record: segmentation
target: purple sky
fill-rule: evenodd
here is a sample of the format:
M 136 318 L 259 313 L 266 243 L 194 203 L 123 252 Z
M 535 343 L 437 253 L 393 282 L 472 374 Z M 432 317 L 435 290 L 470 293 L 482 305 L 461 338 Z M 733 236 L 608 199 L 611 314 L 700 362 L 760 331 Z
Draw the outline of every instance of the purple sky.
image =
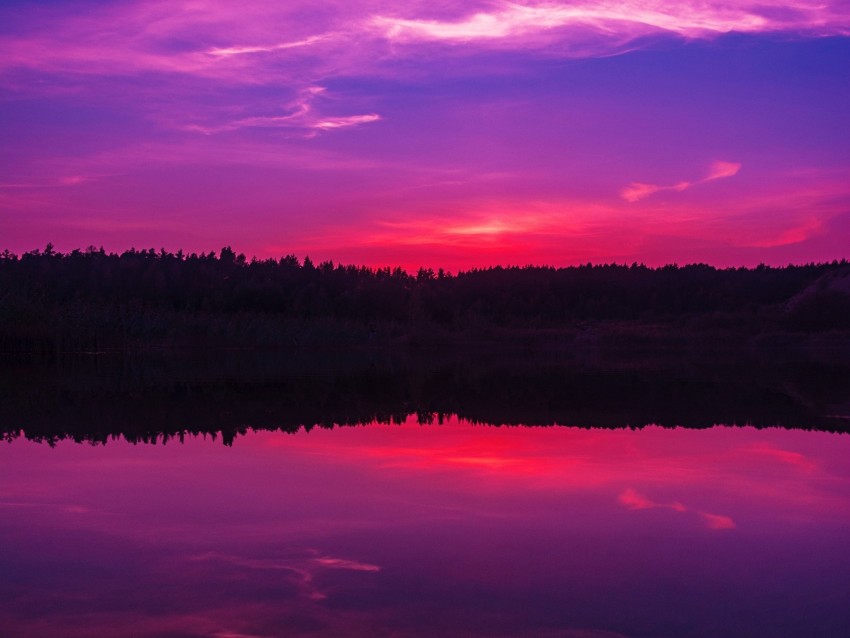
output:
M 721 266 L 818 261 L 847 257 L 850 237 L 850 2 L 837 0 L 681 1 L 470 2 L 357 0 L 309 2 L 102 1 L 30 2 L 5 0 L 0 11 L 0 245 L 18 253 L 52 242 L 62 250 L 88 246 L 215 250 L 226 244 L 258 258 L 287 254 L 367 264 L 464 268 L 494 264 L 617 262 L 706 262 Z

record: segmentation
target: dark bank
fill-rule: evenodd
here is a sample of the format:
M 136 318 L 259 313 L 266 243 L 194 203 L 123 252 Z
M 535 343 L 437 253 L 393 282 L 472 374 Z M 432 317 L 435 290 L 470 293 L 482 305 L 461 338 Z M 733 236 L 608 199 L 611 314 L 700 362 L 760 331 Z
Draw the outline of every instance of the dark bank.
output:
M 124 350 L 237 347 L 271 348 L 281 350 L 335 350 L 354 347 L 434 347 L 442 345 L 498 344 L 568 350 L 588 345 L 609 347 L 758 346 L 827 349 L 839 358 L 850 358 L 850 264 L 846 261 L 796 266 L 718 269 L 704 264 L 650 268 L 643 265 L 592 265 L 564 268 L 529 266 L 479 269 L 453 274 L 424 268 L 412 275 L 401 269 L 377 269 L 326 262 L 316 265 L 307 258 L 250 259 L 225 247 L 218 255 L 146 250 L 116 254 L 93 248 L 61 254 L 49 245 L 44 251 L 0 255 L 0 352 L 46 355 Z

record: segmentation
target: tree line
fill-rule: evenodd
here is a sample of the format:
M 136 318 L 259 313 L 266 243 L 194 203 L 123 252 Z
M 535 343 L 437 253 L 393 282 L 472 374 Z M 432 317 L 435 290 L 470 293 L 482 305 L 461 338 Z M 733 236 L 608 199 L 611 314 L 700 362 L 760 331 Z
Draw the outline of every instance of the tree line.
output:
M 117 254 L 93 247 L 62 253 L 48 247 L 18 255 L 6 251 L 0 255 L 0 351 L 119 348 L 137 345 L 250 345 L 287 346 L 304 342 L 346 339 L 357 342 L 405 338 L 411 335 L 504 334 L 513 331 L 582 331 L 601 323 L 674 324 L 698 331 L 707 328 L 756 332 L 768 330 L 813 331 L 850 329 L 850 295 L 830 283 L 848 276 L 850 265 L 846 260 L 781 267 L 717 268 L 704 264 L 651 268 L 641 264 L 586 265 L 558 268 L 545 266 L 493 267 L 450 273 L 423 268 L 412 274 L 400 268 L 373 268 L 313 261 L 290 255 L 275 259 L 249 259 L 226 246 L 217 253 L 190 253 L 131 249 Z
M 132 442 L 161 442 L 197 435 L 217 435 L 227 444 L 250 429 L 295 432 L 304 429 L 380 423 L 395 424 L 413 420 L 421 424 L 439 424 L 452 414 L 475 424 L 636 428 L 651 424 L 669 427 L 708 428 L 718 424 L 850 432 L 846 409 L 850 388 L 850 361 L 839 364 L 768 352 L 660 354 L 658 360 L 589 357 L 547 353 L 513 353 L 508 356 L 484 357 L 458 351 L 408 357 L 403 353 L 369 352 L 344 360 L 336 356 L 294 355 L 252 350 L 227 353 L 208 351 L 187 358 L 160 351 L 144 355 L 116 353 L 98 357 L 68 356 L 46 365 L 24 358 L 14 365 L 0 366 L 0 385 L 4 392 L 0 407 L 0 441 L 24 437 L 53 444 L 63 439 L 101 443 L 120 437 Z

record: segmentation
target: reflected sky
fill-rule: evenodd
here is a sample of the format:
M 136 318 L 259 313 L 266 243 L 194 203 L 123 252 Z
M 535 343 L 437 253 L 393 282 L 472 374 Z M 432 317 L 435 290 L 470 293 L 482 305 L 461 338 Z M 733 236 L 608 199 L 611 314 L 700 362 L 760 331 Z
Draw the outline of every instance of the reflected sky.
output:
M 378 425 L 286 434 L 262 431 L 238 438 L 232 448 L 206 437 L 162 445 L 130 445 L 120 440 L 100 447 L 62 441 L 54 448 L 22 440 L 0 446 L 0 623 L 6 636 L 196 636 L 235 638 L 278 636 L 557 636 L 575 638 L 659 636 L 839 636 L 850 621 L 850 551 L 850 437 L 826 433 L 743 428 L 611 430 L 488 427 L 450 420 L 442 425 Z

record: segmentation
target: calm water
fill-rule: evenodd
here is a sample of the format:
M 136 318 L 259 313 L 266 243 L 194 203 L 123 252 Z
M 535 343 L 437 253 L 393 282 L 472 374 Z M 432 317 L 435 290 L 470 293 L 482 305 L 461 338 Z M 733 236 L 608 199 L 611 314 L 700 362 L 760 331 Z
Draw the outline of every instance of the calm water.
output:
M 454 419 L 442 425 L 375 425 L 295 433 L 250 432 L 227 447 L 209 437 L 157 445 L 131 445 L 119 439 L 100 446 L 62 441 L 54 448 L 20 439 L 0 445 L 0 635 L 6 638 L 30 636 L 146 636 L 239 638 L 281 636 L 544 636 L 576 638 L 730 636 L 848 636 L 850 631 L 850 435 L 753 428 L 606 430 L 474 426 Z

